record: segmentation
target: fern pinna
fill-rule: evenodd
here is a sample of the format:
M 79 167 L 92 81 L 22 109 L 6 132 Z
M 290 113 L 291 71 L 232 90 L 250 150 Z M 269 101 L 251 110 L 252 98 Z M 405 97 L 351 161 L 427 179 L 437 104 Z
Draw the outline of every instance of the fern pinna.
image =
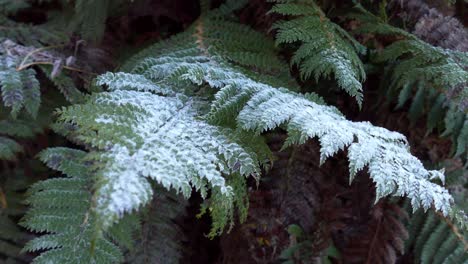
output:
M 319 95 L 294 93 L 296 86 L 283 62 L 275 54 L 275 45 L 261 34 L 226 18 L 240 3 L 230 0 L 219 8 L 204 14 L 186 31 L 146 49 L 123 65 L 120 72 L 102 74 L 96 79 L 97 84 L 106 86 L 108 90 L 87 96 L 84 103 L 64 107 L 57 111 L 58 121 L 54 126 L 55 131 L 84 147 L 86 151 L 66 149 L 48 149 L 40 155 L 50 167 L 64 172 L 67 176 L 39 182 L 31 188 L 29 201 L 31 207 L 22 224 L 34 231 L 48 233 L 28 243 L 26 250 L 46 250 L 36 259 L 37 263 L 59 263 L 68 256 L 75 263 L 81 263 L 76 257 L 77 251 L 90 263 L 114 263 L 122 260 L 122 253 L 116 245 L 119 241 L 113 233 L 123 218 L 131 216 L 150 203 L 158 190 L 152 187 L 153 183 L 189 198 L 194 188 L 206 201 L 202 208 L 213 217 L 211 237 L 231 228 L 237 214 L 242 221 L 246 214 L 246 182 L 248 178 L 259 179 L 262 169 L 268 167 L 273 158 L 261 134 L 276 128 L 286 130 L 289 136 L 284 147 L 302 143 L 317 136 L 321 144 L 320 157 L 321 162 L 345 148 L 349 161 L 350 182 L 366 166 L 376 186 L 376 199 L 389 195 L 409 197 L 414 210 L 421 207 L 426 210 L 432 207 L 444 215 L 451 213 L 453 199 L 447 190 L 430 180 L 444 179 L 442 172 L 426 170 L 418 159 L 411 155 L 406 138 L 401 134 L 363 122 L 350 122 L 334 107 L 325 105 Z M 359 86 L 354 82 L 353 95 L 358 96 Z M 117 230 L 127 235 L 133 230 Z M 349 68 L 346 74 L 355 74 Z M 342 67 L 358 67 L 353 64 Z

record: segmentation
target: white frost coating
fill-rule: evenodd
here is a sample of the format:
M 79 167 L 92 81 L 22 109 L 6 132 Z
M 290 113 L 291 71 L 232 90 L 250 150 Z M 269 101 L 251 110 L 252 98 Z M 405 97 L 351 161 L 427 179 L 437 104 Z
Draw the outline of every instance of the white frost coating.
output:
M 371 177 L 376 185 L 376 198 L 379 199 L 387 195 L 406 196 L 410 198 L 414 209 L 421 207 L 427 209 L 432 205 L 444 214 L 448 214 L 453 199 L 446 189 L 429 181 L 434 178 L 443 178 L 442 172 L 426 170 L 418 159 L 411 155 L 406 138 L 401 134 L 382 128 L 374 126 L 368 122 L 354 122 L 347 120 L 336 108 L 315 103 L 304 96 L 281 88 L 275 88 L 250 78 L 234 68 L 219 62 L 217 57 L 210 61 L 195 60 L 195 62 L 179 60 L 177 65 L 170 63 L 167 57 L 171 55 L 166 54 L 164 60 L 152 62 L 156 64 L 141 70 L 141 74 L 147 76 L 151 75 L 154 69 L 164 69 L 164 73 L 172 78 L 177 75 L 181 79 L 190 81 L 195 84 L 207 83 L 212 87 L 221 89 L 216 95 L 210 114 L 212 119 L 221 118 L 225 114 L 233 111 L 238 113 L 237 122 L 240 127 L 246 130 L 252 130 L 260 133 L 285 124 L 290 135 L 288 143 L 301 143 L 310 138 L 318 137 L 321 145 L 320 154 L 321 163 L 341 149 L 348 148 L 349 167 L 352 181 L 357 172 L 367 166 Z M 331 63 L 337 67 L 335 74 L 348 70 L 349 66 L 338 64 L 330 53 Z
M 99 172 L 100 178 L 96 195 L 96 209 L 105 225 L 109 225 L 124 213 L 131 211 L 150 201 L 152 194 L 152 189 L 146 177 L 152 178 L 166 188 L 173 188 L 189 197 L 193 186 L 205 196 L 208 188 L 218 188 L 228 199 L 232 194 L 232 188 L 226 184 L 223 173 L 233 173 L 236 162 L 242 165 L 241 175 L 257 174 L 259 169 L 254 159 L 238 145 L 224 135 L 225 131 L 195 119 L 196 110 L 192 106 L 193 102 L 184 97 L 163 97 L 146 92 L 117 90 L 110 93 L 100 93 L 90 100 L 86 106 L 100 105 L 101 109 L 94 119 L 95 124 L 81 124 L 97 127 L 99 137 L 90 139 L 91 144 L 103 144 L 111 147 L 98 155 L 106 166 Z M 119 139 L 123 144 L 115 142 Z
M 350 122 L 336 108 L 316 103 L 303 95 L 291 92 L 283 88 L 276 88 L 250 78 L 218 57 L 190 56 L 194 50 L 187 51 L 187 56 L 179 56 L 184 51 L 168 53 L 158 58 L 147 59 L 137 65 L 131 75 L 125 73 L 107 74 L 100 78 L 100 83 L 108 85 L 114 91 L 93 96 L 87 105 L 91 110 L 94 105 L 100 105 L 98 113 L 90 112 L 95 115 L 90 125 L 88 119 L 77 122 L 83 126 L 88 125 L 98 131 L 98 138 L 87 138 L 93 146 L 108 146 L 100 155 L 106 166 L 101 172 L 102 183 L 97 191 L 97 210 L 107 226 L 115 218 L 148 202 L 152 193 L 146 177 L 152 178 L 166 188 L 174 188 L 189 197 L 193 186 L 205 196 L 208 188 L 219 188 L 229 199 L 232 187 L 226 185 L 223 175 L 237 171 L 244 175 L 258 174 L 259 169 L 255 157 L 225 136 L 226 131 L 196 118 L 198 102 L 176 93 L 202 84 L 219 89 L 212 104 L 208 118 L 214 121 L 236 116 L 239 128 L 259 133 L 281 126 L 285 127 L 290 135 L 287 144 L 302 143 L 311 138 L 317 137 L 321 145 L 320 154 L 321 163 L 340 150 L 347 148 L 351 182 L 357 172 L 367 166 L 371 177 L 376 185 L 377 199 L 387 195 L 408 196 L 411 200 L 414 209 L 434 207 L 447 215 L 453 199 L 444 188 L 429 181 L 434 178 L 444 178 L 440 172 L 426 170 L 418 159 L 410 154 L 407 142 L 403 135 L 373 126 L 367 122 Z M 172 97 L 162 97 L 145 91 L 172 95 Z M 167 93 L 162 90 L 152 89 L 152 85 L 173 91 Z
M 110 124 L 114 122 L 112 118 L 103 116 L 101 116 L 97 118 L 96 117 L 95 122 L 100 123 L 106 124 Z

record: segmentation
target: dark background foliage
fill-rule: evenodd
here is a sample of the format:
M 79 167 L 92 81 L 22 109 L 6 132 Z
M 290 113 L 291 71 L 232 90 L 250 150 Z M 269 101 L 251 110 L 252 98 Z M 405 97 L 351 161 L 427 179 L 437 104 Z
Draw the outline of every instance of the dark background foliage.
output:
M 267 135 L 269 145 L 275 152 L 277 158 L 272 169 L 264 174 L 258 187 L 252 182 L 249 186 L 250 209 L 246 222 L 235 226 L 230 233 L 209 240 L 206 235 L 210 230 L 210 219 L 205 215 L 197 219 L 201 197 L 193 196 L 188 202 L 187 210 L 174 221 L 184 235 L 182 263 L 279 263 L 286 260 L 292 263 L 318 263 L 323 260 L 332 263 L 415 263 L 424 246 L 419 236 L 425 223 L 435 230 L 439 222 L 445 223 L 444 219 L 436 214 L 432 225 L 420 215 L 418 230 L 414 230 L 413 217 L 404 200 L 384 199 L 375 204 L 375 190 L 372 182 L 365 173 L 349 186 L 346 156 L 342 152 L 319 167 L 319 145 L 315 142 L 279 151 L 286 135 L 275 132 Z M 69 26 L 66 41 L 59 51 L 65 58 L 72 54 L 76 60 L 76 68 L 86 69 L 86 72 L 66 71 L 76 87 L 88 87 L 95 74 L 115 69 L 127 58 L 148 45 L 183 31 L 200 15 L 199 1 L 185 0 L 130 1 L 110 10 L 105 18 L 101 34 L 87 32 L 90 26 Z M 462 159 L 453 158 L 451 138 L 441 137 L 437 129 L 428 132 L 426 118 L 430 108 L 423 108 L 424 114 L 413 120 L 408 116 L 412 100 L 396 110 L 396 100 L 388 100 L 379 87 L 383 77 L 381 69 L 371 69 L 363 86 L 365 100 L 362 109 L 331 80 L 322 80 L 318 83 L 310 80 L 301 80 L 298 68 L 292 68 L 293 74 L 303 87 L 314 87 L 327 103 L 337 106 L 350 120 L 365 121 L 405 134 L 411 145 L 412 153 L 431 167 L 445 165 L 447 174 L 462 174 L 460 178 L 467 179 Z M 451 5 L 441 0 L 427 1 L 418 0 L 394 1 L 360 1 L 371 9 L 378 10 L 386 2 L 386 16 L 393 22 L 432 45 L 467 52 L 468 48 L 467 17 L 467 3 L 461 0 Z M 0 162 L 2 213 L 8 215 L 13 222 L 18 222 L 25 213 L 22 204 L 13 212 L 7 211 L 20 199 L 13 195 L 23 195 L 29 183 L 47 178 L 51 173 L 35 159 L 36 154 L 49 146 L 75 146 L 54 133 L 47 127 L 42 131 L 18 140 L 24 150 L 14 159 Z M 3 15 L 12 21 L 40 25 L 51 22 L 59 24 L 62 18 L 58 13 L 66 14 L 70 18 L 81 15 L 60 1 L 31 1 L 29 6 L 9 13 L 7 8 L 0 5 Z M 269 28 L 282 17 L 275 14 L 266 15 L 273 5 L 263 0 L 251 0 L 244 8 L 235 12 L 242 22 L 274 38 L 274 32 Z M 4 260 L 26 263 L 32 260 L 34 253 L 15 254 L 34 235 L 18 226 L 15 234 L 2 234 L 4 227 L 0 225 L 0 237 L 6 237 L 5 241 L 0 239 L 0 251 Z M 53 82 L 47 76 L 48 71 L 38 71 L 43 99 L 41 111 L 51 113 L 54 108 L 68 103 L 53 87 Z M 345 20 L 340 12 L 351 8 L 354 1 L 325 1 L 317 1 L 332 19 L 348 31 L 356 27 L 356 20 Z M 395 41 L 395 37 L 385 37 L 357 33 L 356 38 L 362 43 L 372 42 L 377 50 Z M 291 57 L 294 50 L 289 47 L 281 50 L 281 56 L 287 60 Z M 76 91 L 60 91 L 66 96 L 87 91 L 81 88 Z M 8 31 L 8 24 L 1 24 L 0 31 Z M 5 109 L 1 109 L 2 118 L 9 114 Z M 212 7 L 220 5 L 222 1 L 213 1 Z M 455 231 L 449 222 L 446 231 Z M 459 188 L 464 192 L 467 180 Z M 462 235 L 461 240 L 466 248 L 466 242 Z M 13 33 L 19 33 L 20 29 L 12 29 Z M 86 22 L 86 18 L 74 18 Z M 58 19 L 48 21 L 55 15 Z M 47 120 L 54 117 L 45 115 Z

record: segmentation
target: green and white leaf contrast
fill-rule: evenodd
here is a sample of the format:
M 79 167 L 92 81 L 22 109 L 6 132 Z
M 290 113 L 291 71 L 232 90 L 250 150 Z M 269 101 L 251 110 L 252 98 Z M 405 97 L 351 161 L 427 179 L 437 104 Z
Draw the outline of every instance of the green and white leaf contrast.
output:
M 47 235 L 32 241 L 27 250 L 51 249 L 38 258 L 55 257 L 57 250 L 82 250 L 93 243 L 100 252 L 109 252 L 99 263 L 120 260 L 119 256 L 106 238 L 106 231 L 127 214 L 136 211 L 149 204 L 154 195 L 153 182 L 169 190 L 175 190 L 188 198 L 194 189 L 210 200 L 209 209 L 213 219 L 213 234 L 221 233 L 226 225 L 233 223 L 233 215 L 236 208 L 245 216 L 246 207 L 238 196 L 246 194 L 245 180 L 249 177 L 258 179 L 262 167 L 272 160 L 270 151 L 261 134 L 277 128 L 286 130 L 289 136 L 284 147 L 302 143 L 317 137 L 321 144 L 320 157 L 322 163 L 341 150 L 347 150 L 351 182 L 357 173 L 367 167 L 371 178 L 376 185 L 377 199 L 389 195 L 410 197 L 413 209 L 433 207 L 445 215 L 450 213 L 453 200 L 447 190 L 430 180 L 445 178 L 441 172 L 426 170 L 418 159 L 411 155 L 406 138 L 401 134 L 363 122 L 350 122 L 334 107 L 325 105 L 319 95 L 294 93 L 296 86 L 285 65 L 275 54 L 274 44 L 259 33 L 222 17 L 222 8 L 200 17 L 194 25 L 179 35 L 148 48 L 129 60 L 122 68 L 122 72 L 104 74 L 97 78 L 97 84 L 107 86 L 107 91 L 89 95 L 83 103 L 58 109 L 58 122 L 54 129 L 89 151 L 79 152 L 80 160 L 84 159 L 90 167 L 77 175 L 66 166 L 59 169 L 68 174 L 70 178 L 52 179 L 36 184 L 31 191 L 37 196 L 63 191 L 67 195 L 76 195 L 63 184 L 76 179 L 82 188 L 88 188 L 85 197 L 80 193 L 75 204 L 44 204 L 44 200 L 37 197 L 29 200 L 34 206 L 25 219 L 25 225 L 35 231 L 56 233 L 56 237 Z M 353 42 L 348 43 L 342 30 L 327 22 L 335 34 L 342 34 L 334 46 L 320 51 L 322 57 L 309 57 L 298 52 L 295 57 L 302 62 L 305 72 L 327 75 L 333 71 L 343 87 L 360 101 L 361 91 L 360 81 L 364 76 Z M 55 209 L 49 215 L 62 214 L 70 225 L 66 227 L 57 222 L 55 227 L 40 221 L 43 215 L 48 215 L 50 205 Z M 315 62 L 331 57 L 325 64 L 327 68 L 316 68 Z M 83 236 L 83 244 L 68 243 L 78 235 Z M 44 160 L 55 164 L 53 158 L 46 152 Z M 306 49 L 320 47 L 308 42 Z M 316 14 L 314 7 L 310 7 L 305 12 Z M 71 215 L 73 205 L 80 214 Z M 97 254 L 91 258 L 101 257 Z

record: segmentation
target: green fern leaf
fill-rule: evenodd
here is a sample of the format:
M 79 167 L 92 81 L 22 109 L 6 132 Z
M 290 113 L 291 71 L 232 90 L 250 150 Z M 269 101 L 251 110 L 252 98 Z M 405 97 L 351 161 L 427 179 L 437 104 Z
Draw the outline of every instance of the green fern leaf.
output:
M 307 79 L 313 75 L 317 81 L 321 77 L 328 77 L 333 73 L 337 81 L 339 86 L 356 99 L 360 106 L 363 100 L 361 81 L 365 80 L 365 73 L 363 65 L 358 55 L 365 49 L 345 31 L 336 24 L 330 21 L 320 9 L 313 1 L 287 1 L 287 3 L 278 3 L 271 10 L 271 12 L 294 17 L 292 20 L 277 22 L 272 28 L 277 30 L 276 39 L 277 44 L 284 44 L 300 42 L 301 46 L 298 48 L 293 57 L 291 63 L 298 66 L 303 79 Z
M 40 153 L 40 158 L 52 168 L 57 169 L 67 174 L 68 178 L 54 178 L 36 183 L 28 190 L 30 195 L 27 201 L 31 208 L 23 219 L 22 225 L 32 231 L 49 233 L 27 242 L 24 250 L 33 252 L 47 250 L 34 259 L 34 263 L 119 263 L 123 257 L 119 249 L 107 239 L 102 237 L 95 240 L 93 225 L 95 218 L 88 211 L 91 201 L 90 189 L 91 175 L 89 167 L 82 161 L 87 153 L 81 151 L 63 148 L 49 149 Z

